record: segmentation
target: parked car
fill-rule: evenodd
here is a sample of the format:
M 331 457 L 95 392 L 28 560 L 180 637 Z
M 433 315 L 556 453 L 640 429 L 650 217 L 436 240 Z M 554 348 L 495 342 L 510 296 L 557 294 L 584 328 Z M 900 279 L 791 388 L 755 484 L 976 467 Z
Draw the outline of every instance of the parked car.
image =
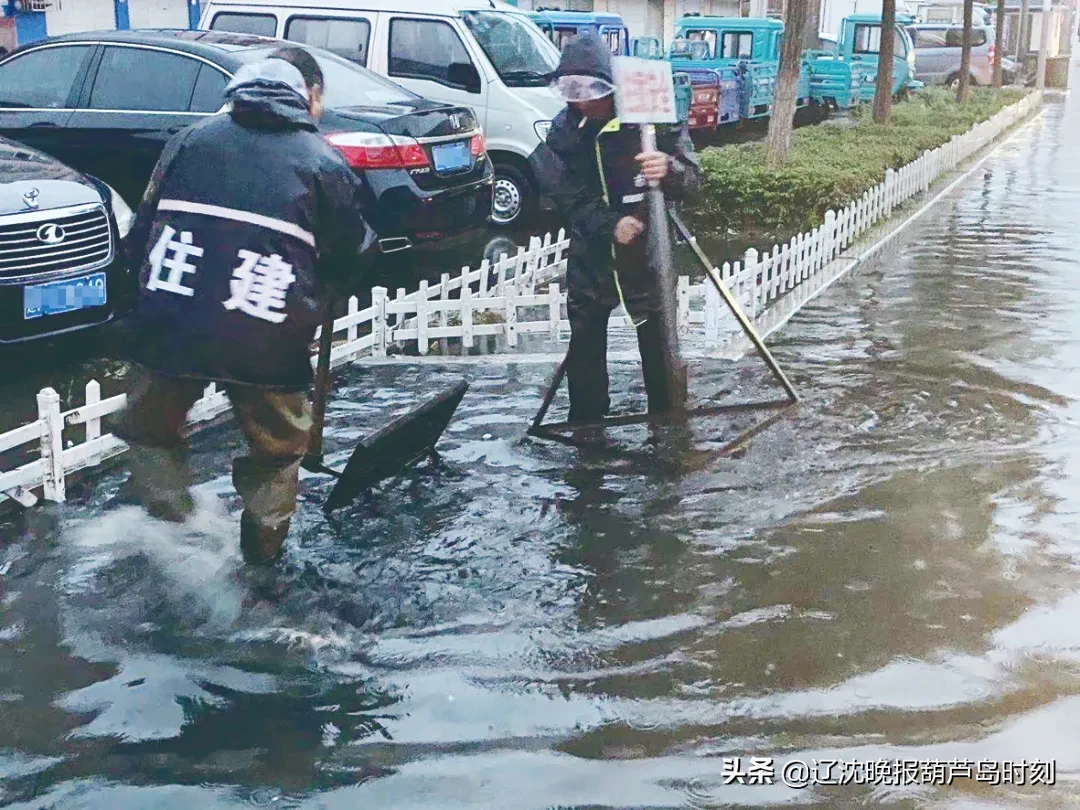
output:
M 955 85 L 959 80 L 962 56 L 963 26 L 944 23 L 918 23 L 907 27 L 915 46 L 917 76 L 928 85 Z M 995 44 L 995 29 L 987 25 L 972 25 L 970 73 L 971 81 L 977 85 L 992 85 Z M 1003 74 L 1006 82 L 1011 83 L 1015 78 L 1015 62 L 1007 57 L 1003 57 Z
M 204 5 L 200 28 L 279 37 L 329 49 L 430 99 L 472 108 L 488 136 L 488 151 L 495 168 L 494 223 L 503 227 L 518 224 L 538 208 L 538 187 L 527 160 L 548 133 L 552 119 L 566 106 L 547 85 L 561 54 L 522 10 L 498 0 L 352 0 L 211 0 Z
M 78 34 L 43 40 L 0 61 L 0 132 L 25 142 L 109 183 L 134 207 L 142 195 L 165 142 L 174 133 L 222 109 L 225 84 L 244 63 L 264 58 L 283 42 L 233 33 L 185 31 L 114 31 Z M 491 213 L 493 174 L 479 123 L 469 108 L 428 101 L 330 52 L 311 48 L 326 77 L 325 111 L 319 129 L 365 179 L 365 213 L 379 234 L 382 251 L 392 252 L 485 227 Z
M 101 181 L 80 173 L 49 156 L 18 143 L 0 137 L 0 267 L 0 344 L 17 344 L 106 324 L 132 308 L 136 290 L 134 273 L 114 260 L 119 240 L 130 230 L 133 214 L 122 198 Z

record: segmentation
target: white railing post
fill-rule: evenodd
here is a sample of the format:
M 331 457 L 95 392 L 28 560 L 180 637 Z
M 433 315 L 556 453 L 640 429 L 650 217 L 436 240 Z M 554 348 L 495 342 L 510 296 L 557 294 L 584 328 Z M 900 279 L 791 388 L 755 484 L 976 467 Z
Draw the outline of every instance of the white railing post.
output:
M 705 288 L 704 317 L 705 338 L 707 346 L 715 346 L 719 340 L 719 318 L 721 303 L 721 295 L 714 285 L 706 283 Z M 730 267 L 725 263 L 724 270 L 727 271 Z M 723 278 L 723 283 L 727 284 L 727 278 Z
M 372 352 L 375 357 L 385 357 L 387 352 L 388 338 L 387 311 L 386 313 L 388 292 L 387 288 L 379 286 L 372 289 L 372 304 L 375 310 L 372 322 L 372 333 L 374 341 Z
M 445 302 L 449 299 L 450 276 L 449 273 L 442 273 L 440 283 L 440 293 L 439 297 L 440 301 Z M 444 306 L 440 308 L 439 319 L 439 326 L 445 328 L 448 324 L 448 313 L 446 307 Z
M 495 297 L 501 297 L 505 295 L 506 277 L 506 271 L 509 261 L 508 254 L 503 253 L 496 265 L 496 280 Z
M 885 216 L 888 217 L 892 215 L 895 203 L 895 192 L 896 172 L 891 168 L 886 170 L 885 183 Z
M 504 329 L 507 347 L 516 347 L 518 335 L 517 324 L 517 282 L 521 280 L 516 278 L 515 283 L 508 285 L 504 292 Z M 519 274 L 521 266 L 519 262 L 518 269 Z
M 484 259 L 480 268 L 480 277 L 478 294 L 480 298 L 485 298 L 488 294 L 490 270 L 490 264 L 488 260 Z
M 416 303 L 417 311 L 417 334 L 418 350 L 421 355 L 427 354 L 429 349 L 428 332 L 428 283 L 426 280 L 420 282 Z
M 63 419 L 60 406 L 60 397 L 52 387 L 46 387 L 37 394 L 38 418 L 42 420 L 40 450 L 41 458 L 44 464 L 43 485 L 44 499 L 55 502 L 63 502 L 66 496 L 65 487 L 65 477 L 63 465 Z
M 690 308 L 690 281 L 689 277 L 680 275 L 677 281 L 677 330 L 684 331 L 688 329 L 690 322 L 689 318 Z
M 85 390 L 85 404 L 89 406 L 95 405 L 101 402 L 101 392 L 100 385 L 96 380 L 92 380 L 87 383 Z M 85 438 L 88 443 L 101 438 L 101 417 L 95 417 L 85 422 Z
M 747 249 L 744 255 L 744 265 L 746 277 L 748 278 L 751 286 L 749 292 L 749 301 L 750 317 L 755 317 L 758 313 L 758 276 L 762 266 L 759 262 L 759 255 L 757 250 L 751 247 Z
M 549 284 L 548 293 L 549 317 L 549 337 L 552 342 L 557 341 L 561 319 L 561 298 L 560 287 L 558 283 L 553 282 Z
M 355 316 L 359 311 L 359 304 L 357 296 L 350 296 L 348 303 L 348 316 Z M 358 325 L 353 321 L 347 329 L 347 341 L 351 343 L 358 339 Z
M 464 348 L 472 348 L 474 344 L 472 296 L 471 286 L 468 279 L 469 271 L 467 267 L 462 269 L 460 297 L 460 316 L 462 332 L 462 343 Z
M 826 211 L 824 218 L 824 259 L 826 264 L 832 261 L 836 254 L 835 246 L 836 228 L 836 213 L 831 209 Z
M 398 310 L 395 318 L 394 325 L 395 328 L 401 328 L 405 319 L 405 315 L 402 310 Z M 406 296 L 406 292 L 405 288 L 397 288 L 396 293 L 396 303 L 404 303 Z
M 85 442 L 90 443 L 101 438 L 101 416 L 86 420 L 85 427 Z M 100 384 L 95 380 L 90 380 L 85 387 L 85 406 L 97 405 L 101 400 L 101 393 Z M 87 461 L 91 465 L 97 465 L 101 459 L 100 454 L 96 453 Z

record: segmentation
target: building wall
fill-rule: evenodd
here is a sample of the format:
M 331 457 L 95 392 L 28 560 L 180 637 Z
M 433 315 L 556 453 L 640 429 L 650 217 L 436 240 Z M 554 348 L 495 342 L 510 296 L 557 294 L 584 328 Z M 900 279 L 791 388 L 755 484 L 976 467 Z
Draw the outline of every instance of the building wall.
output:
M 5 32 L 14 24 L 18 46 L 22 46 L 46 37 L 86 31 L 137 28 L 196 28 L 199 16 L 199 0 L 54 0 L 54 7 L 42 13 L 15 12 L 13 3 L 0 0 L 0 17 L 7 20 Z
M 46 34 L 52 36 L 96 30 L 116 29 L 116 21 L 114 0 L 60 0 L 60 7 L 45 11 Z
M 131 29 L 142 28 L 189 28 L 188 0 L 128 0 L 129 6 L 130 25 Z

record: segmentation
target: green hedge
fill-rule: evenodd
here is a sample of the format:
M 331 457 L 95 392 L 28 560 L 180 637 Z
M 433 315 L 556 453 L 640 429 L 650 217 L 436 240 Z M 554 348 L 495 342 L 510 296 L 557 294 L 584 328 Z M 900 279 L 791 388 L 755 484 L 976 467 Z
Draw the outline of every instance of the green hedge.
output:
M 787 165 L 771 170 L 765 166 L 762 142 L 705 149 L 701 155 L 704 177 L 703 201 L 687 213 L 700 233 L 716 238 L 766 242 L 780 241 L 819 225 L 826 210 L 840 208 L 883 180 L 887 168 L 898 168 L 916 158 L 924 150 L 933 149 L 1024 96 L 1024 90 L 974 88 L 968 105 L 958 105 L 952 92 L 933 87 L 917 94 L 910 100 L 893 105 L 892 124 L 882 127 L 871 122 L 869 105 L 862 105 L 851 122 L 839 121 L 800 128 L 794 132 L 791 158 Z

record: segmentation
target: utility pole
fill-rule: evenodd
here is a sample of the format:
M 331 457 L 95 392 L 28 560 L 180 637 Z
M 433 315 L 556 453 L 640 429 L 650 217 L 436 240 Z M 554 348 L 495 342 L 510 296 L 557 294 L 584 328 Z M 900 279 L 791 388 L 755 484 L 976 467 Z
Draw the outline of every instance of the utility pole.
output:
M 1042 91 L 1045 87 L 1052 13 L 1051 0 L 1043 0 L 1042 11 L 1040 45 L 1037 66 L 1036 88 Z

